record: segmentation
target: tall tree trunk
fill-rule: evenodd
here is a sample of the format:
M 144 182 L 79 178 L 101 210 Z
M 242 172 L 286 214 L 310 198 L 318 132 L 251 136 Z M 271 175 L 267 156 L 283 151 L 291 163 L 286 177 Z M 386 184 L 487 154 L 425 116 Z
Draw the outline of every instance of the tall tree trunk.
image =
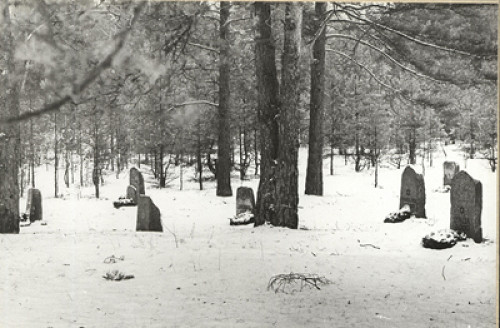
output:
M 230 83 L 229 38 L 229 30 L 227 22 L 229 18 L 231 3 L 225 1 L 220 3 L 220 40 L 221 44 L 220 49 L 219 84 L 218 132 L 218 157 L 216 169 L 217 171 L 216 177 L 217 185 L 216 195 L 225 197 L 232 196 L 232 192 L 230 180 L 231 166 L 231 141 L 229 117 L 230 93 Z
M 0 233 L 19 233 L 19 183 L 18 179 L 20 148 L 20 127 L 19 123 L 13 123 L 0 127 Z M 8 0 L 0 2 L 0 45 L 0 62 L 4 68 L 3 74 L 0 74 L 0 96 L 5 102 L 5 107 L 1 108 L 0 113 L 0 118 L 15 117 L 19 115 L 20 111 L 18 84 L 15 77 L 14 48 L 14 42 L 11 27 L 9 4 Z
M 299 73 L 300 49 L 302 21 L 302 4 L 295 2 L 286 2 L 285 7 L 284 32 L 284 44 L 282 66 L 281 105 L 279 115 L 279 133 L 278 164 L 276 190 L 276 221 L 271 223 L 275 225 L 284 226 L 294 229 L 298 229 L 298 159 L 299 137 L 299 120 L 298 116 L 299 96 Z
M 31 178 L 30 176 L 31 186 L 33 188 L 35 188 L 36 184 L 35 183 L 35 159 L 34 142 L 33 125 L 33 121 L 34 120 L 30 119 L 30 170 Z
M 410 130 L 409 147 L 409 164 L 414 165 L 416 164 L 416 127 L 417 126 L 413 125 Z
M 356 121 L 355 150 L 355 172 L 360 172 L 361 168 L 360 166 L 361 162 L 361 158 L 360 139 L 360 132 L 359 117 L 359 113 L 355 113 Z
M 243 151 L 243 141 L 242 128 L 240 124 L 238 128 L 239 136 L 239 166 L 240 164 L 239 170 L 240 176 L 240 180 L 243 180 L 245 175 Z
M 201 146 L 202 148 L 201 141 L 201 120 L 202 119 L 198 118 L 197 145 L 197 165 L 199 176 L 199 186 L 200 190 L 203 190 L 203 172 L 202 159 L 202 155 Z
M 254 174 L 256 177 L 259 173 L 259 159 L 258 140 L 258 130 L 256 126 L 254 129 L 254 168 L 255 166 Z
M 305 194 L 312 195 L 323 195 L 323 144 L 324 134 L 323 130 L 324 112 L 325 67 L 325 49 L 326 41 L 325 34 L 326 26 L 322 27 L 325 17 L 327 2 L 316 2 L 315 6 L 314 31 L 321 31 L 313 46 L 313 56 L 311 66 L 310 110 L 309 141 L 308 158 L 306 175 Z
M 334 148 L 333 143 L 330 143 L 330 175 L 334 175 Z
M 57 112 L 55 112 L 54 115 L 54 192 L 55 198 L 58 198 L 59 190 L 59 171 L 58 173 L 59 165 L 59 150 L 58 152 L 59 145 L 58 141 L 57 120 Z
M 270 3 L 262 2 L 255 2 L 256 18 L 256 32 L 255 36 L 256 50 L 256 79 L 257 85 L 260 152 L 261 156 L 260 165 L 260 179 L 257 194 L 257 199 L 255 215 L 255 226 L 261 225 L 267 222 L 275 221 L 275 196 L 276 186 L 275 173 L 277 160 L 278 140 L 278 128 L 277 117 L 279 113 L 279 86 L 277 76 L 275 57 L 275 47 L 271 23 L 271 7 Z
M 160 188 L 165 188 L 166 186 L 166 180 L 164 168 L 164 149 L 163 142 L 162 142 L 159 147 L 159 156 L 158 160 L 159 172 L 160 184 Z

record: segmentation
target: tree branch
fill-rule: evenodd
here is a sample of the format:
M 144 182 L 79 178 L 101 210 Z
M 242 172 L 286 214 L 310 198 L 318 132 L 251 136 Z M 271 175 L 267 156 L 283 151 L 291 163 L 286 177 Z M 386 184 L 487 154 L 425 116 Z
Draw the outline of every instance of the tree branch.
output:
M 58 110 L 63 106 L 73 100 L 77 96 L 81 94 L 87 87 L 99 77 L 102 72 L 111 67 L 114 59 L 123 47 L 127 38 L 136 22 L 140 13 L 146 2 L 141 2 L 134 10 L 134 15 L 131 20 L 129 27 L 119 33 L 115 36 L 115 40 L 117 40 L 117 44 L 112 52 L 106 56 L 106 58 L 99 64 L 79 83 L 73 85 L 72 93 L 64 96 L 40 109 L 31 112 L 27 112 L 15 117 L 8 118 L 2 123 L 10 123 L 17 122 Z
M 433 43 L 428 42 L 418 39 L 407 34 L 389 27 L 385 25 L 374 22 L 366 18 L 363 18 L 358 15 L 355 15 L 347 10 L 344 12 L 350 17 L 382 29 L 398 35 L 406 39 L 414 42 L 423 46 L 429 47 L 443 51 L 454 53 L 467 56 L 479 57 L 483 57 L 487 56 L 491 57 L 491 55 L 481 55 L 475 54 L 468 52 L 442 46 L 437 45 Z
M 326 51 L 334 53 L 348 59 L 353 62 L 368 73 L 375 81 L 385 88 L 389 89 L 391 91 L 396 93 L 400 93 L 401 91 L 396 89 L 393 87 L 383 82 L 379 79 L 376 76 L 371 70 L 364 65 L 360 63 L 354 59 L 350 56 L 342 52 L 335 50 L 327 48 Z
M 354 41 L 355 41 L 360 44 L 364 45 L 378 52 L 395 64 L 402 69 L 411 73 L 418 77 L 431 80 L 435 82 L 442 82 L 423 74 L 417 72 L 405 66 L 401 63 L 385 52 L 384 50 L 380 49 L 369 43 L 360 39 L 355 38 L 351 36 L 342 34 L 329 34 L 325 36 L 327 39 L 332 38 L 337 38 L 348 39 Z

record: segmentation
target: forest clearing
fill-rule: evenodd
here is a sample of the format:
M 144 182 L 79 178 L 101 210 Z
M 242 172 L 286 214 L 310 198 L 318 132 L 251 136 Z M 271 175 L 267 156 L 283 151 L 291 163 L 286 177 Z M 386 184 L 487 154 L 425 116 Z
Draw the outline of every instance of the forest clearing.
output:
M 497 78 L 498 3 L 446 4 L 310 2 L 193 2 L 89 0 L 0 1 L 0 327 L 488 327 L 496 327 L 498 294 L 498 129 Z

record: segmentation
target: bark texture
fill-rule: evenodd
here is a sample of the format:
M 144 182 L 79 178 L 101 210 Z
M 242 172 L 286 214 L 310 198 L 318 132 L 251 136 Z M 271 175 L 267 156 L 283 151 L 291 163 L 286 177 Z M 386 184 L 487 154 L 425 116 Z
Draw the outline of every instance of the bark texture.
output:
M 275 46 L 272 34 L 271 17 L 271 4 L 264 2 L 255 2 L 256 22 L 256 32 L 255 36 L 256 52 L 256 75 L 258 102 L 258 116 L 260 151 L 261 156 L 260 163 L 260 179 L 257 194 L 257 201 L 255 213 L 255 224 L 256 226 L 275 221 L 275 200 L 276 182 L 275 175 L 277 159 L 278 141 L 278 128 L 277 117 L 279 113 L 279 86 L 277 76 L 275 56 Z
M 286 2 L 285 7 L 284 32 L 284 44 L 282 66 L 281 105 L 279 113 L 279 138 L 277 179 L 276 188 L 276 218 L 275 222 L 271 221 L 272 225 L 285 226 L 294 229 L 298 229 L 298 159 L 299 137 L 299 119 L 298 114 L 299 94 L 298 90 L 299 82 L 299 70 L 302 15 L 302 4 L 295 2 Z
M 325 68 L 325 46 L 326 42 L 325 33 L 325 28 L 323 28 L 313 45 L 313 56 L 311 66 L 310 114 L 309 141 L 308 158 L 305 189 L 305 194 L 312 195 L 323 195 L 323 143 L 324 135 L 323 131 L 324 111 Z M 326 3 L 322 2 L 317 2 L 315 6 L 314 31 L 320 31 L 326 11 Z
M 218 120 L 219 124 L 218 135 L 218 158 L 216 167 L 217 173 L 216 175 L 217 185 L 216 195 L 225 197 L 232 196 L 232 192 L 230 180 L 231 162 L 230 131 L 229 115 L 230 97 L 230 77 L 229 54 L 228 26 L 227 22 L 229 18 L 230 2 L 224 2 L 220 1 L 220 43 L 221 41 L 220 52 L 219 81 L 219 97 Z
M 18 171 L 20 148 L 20 130 L 19 123 L 12 123 L 0 126 L 0 233 L 19 233 L 19 194 Z M 0 33 L 0 67 L 4 67 L 4 71 L 0 76 L 0 118 L 15 117 L 20 113 L 18 88 L 15 76 L 15 67 L 13 55 L 14 48 L 9 7 L 8 1 L 2 1 L 0 4 Z

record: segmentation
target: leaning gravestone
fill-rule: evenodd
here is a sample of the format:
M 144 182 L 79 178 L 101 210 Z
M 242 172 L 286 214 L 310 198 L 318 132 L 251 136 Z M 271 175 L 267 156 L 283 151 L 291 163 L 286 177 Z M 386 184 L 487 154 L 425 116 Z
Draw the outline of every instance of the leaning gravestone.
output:
M 138 200 L 138 205 L 136 227 L 136 231 L 153 231 L 162 232 L 161 215 L 158 207 L 154 204 L 149 196 L 139 195 Z
M 248 187 L 240 187 L 237 189 L 236 200 L 236 215 L 238 215 L 242 213 L 249 212 L 254 213 L 255 205 L 255 199 L 253 191 L 253 189 Z
M 410 212 L 418 218 L 426 218 L 425 205 L 426 200 L 425 191 L 425 184 L 423 176 L 421 174 L 417 174 L 410 166 L 407 166 L 402 174 L 400 196 L 400 203 L 399 207 L 400 209 L 407 205 L 410 207 Z
M 26 207 L 26 214 L 28 215 L 30 222 L 33 222 L 38 220 L 42 220 L 42 199 L 40 190 L 32 188 L 28 190 L 28 193 Z
M 144 195 L 145 193 L 144 179 L 140 171 L 135 168 L 131 168 L 130 171 L 129 175 L 130 185 L 134 186 L 139 194 Z
M 469 174 L 464 171 L 461 171 L 452 179 L 450 199 L 451 203 L 450 224 L 450 228 L 456 231 L 465 233 L 467 237 L 472 238 L 476 243 L 480 243 L 482 240 L 481 215 L 482 209 L 482 186 L 481 182 L 472 178 Z
M 126 198 L 131 200 L 134 204 L 137 204 L 138 202 L 138 194 L 136 189 L 133 185 L 129 185 L 127 188 L 126 194 Z
M 443 164 L 444 177 L 444 181 L 443 185 L 451 185 L 451 182 L 456 174 L 460 171 L 460 168 L 458 164 L 454 162 L 450 161 L 445 161 Z

